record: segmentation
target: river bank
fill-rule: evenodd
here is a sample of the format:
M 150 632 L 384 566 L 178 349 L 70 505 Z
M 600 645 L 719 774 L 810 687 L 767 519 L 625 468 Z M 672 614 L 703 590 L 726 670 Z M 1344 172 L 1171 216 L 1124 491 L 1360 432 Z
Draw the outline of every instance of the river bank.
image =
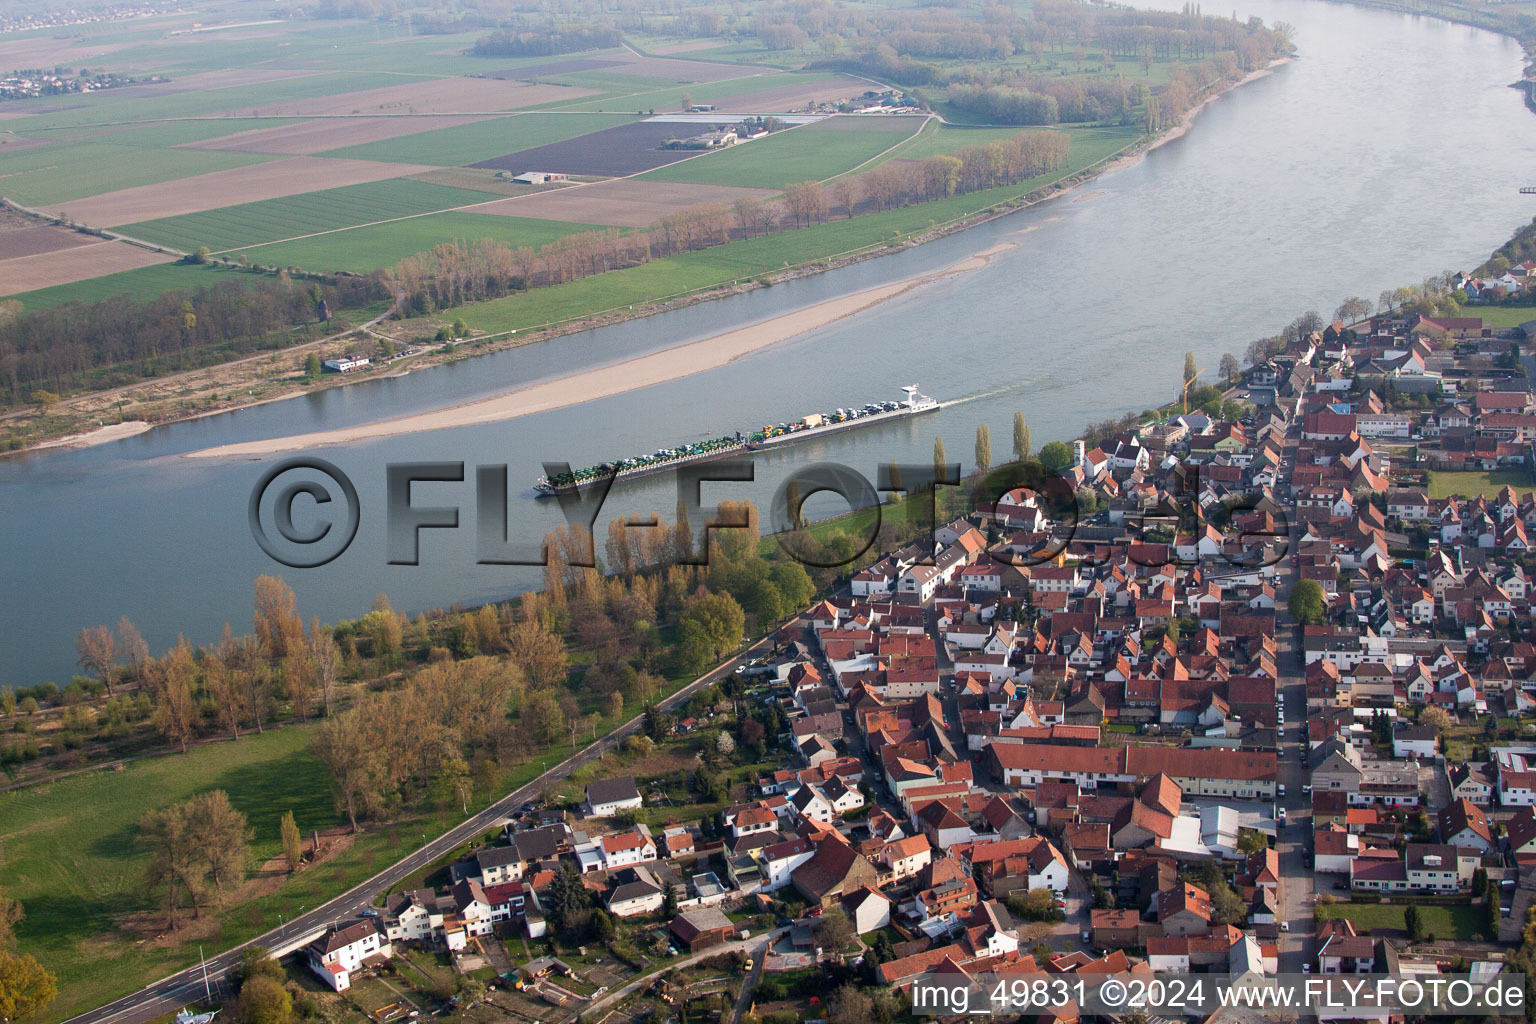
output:
M 8 455 L 106 444 L 122 436 L 105 428 L 81 430 L 85 423 L 110 419 L 124 400 L 162 408 L 142 420 L 153 426 L 189 421 L 381 378 L 402 376 L 456 361 L 646 317 L 787 282 L 909 249 L 1070 194 L 1107 173 L 1133 166 L 1149 152 L 1187 133 L 1197 115 L 1215 98 L 1268 74 L 1293 58 L 1278 58 L 1266 67 L 1208 93 L 1177 122 L 1153 136 L 1144 136 L 1104 158 L 1009 200 L 996 202 L 943 223 L 932 223 L 906 235 L 852 251 L 825 254 L 776 271 L 651 302 L 577 313 L 565 321 L 519 332 L 476 339 L 447 351 L 434 350 L 411 357 L 408 363 L 383 372 L 308 380 L 303 373 L 303 361 L 320 343 L 286 349 L 280 356 L 211 367 L 137 385 L 109 396 L 83 396 L 65 403 L 77 415 L 56 436 L 13 449 Z
M 724 366 L 745 356 L 853 316 L 918 289 L 985 267 L 996 254 L 1018 246 L 1013 242 L 1001 242 L 941 270 L 868 289 L 684 345 L 512 391 L 486 399 L 406 417 L 352 427 L 222 446 L 186 453 L 187 458 L 252 457 L 283 451 L 360 441 L 441 429 L 505 421 L 616 395 Z

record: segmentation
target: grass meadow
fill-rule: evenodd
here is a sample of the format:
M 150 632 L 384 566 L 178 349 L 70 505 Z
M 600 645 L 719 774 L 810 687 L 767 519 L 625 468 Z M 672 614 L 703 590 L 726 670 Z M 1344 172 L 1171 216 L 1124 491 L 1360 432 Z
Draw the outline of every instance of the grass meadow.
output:
M 254 830 L 253 859 L 258 863 L 280 854 L 279 820 L 291 809 L 302 832 L 340 826 L 325 769 L 309 750 L 318 724 L 311 722 L 196 746 L 185 754 L 167 754 L 129 763 L 121 772 L 95 771 L 48 784 L 0 794 L 5 890 L 24 904 L 28 915 L 18 930 L 19 950 L 37 956 L 58 978 L 59 997 L 36 1019 L 39 1024 L 53 1024 L 127 993 L 197 961 L 199 941 L 206 952 L 231 948 L 370 878 L 431 837 L 463 821 L 458 805 L 430 808 L 366 827 L 344 849 L 245 903 L 209 912 L 199 937 L 176 942 L 137 938 L 120 930 L 126 922 L 163 922 L 163 911 L 144 884 L 148 855 L 136 842 L 137 823 L 145 813 L 206 791 L 223 788 Z M 492 792 L 477 793 L 470 801 L 471 813 L 532 781 L 544 765 L 554 766 L 580 748 L 561 744 L 544 751 L 540 760 L 507 769 Z M 622 721 L 600 714 L 595 726 L 598 736 L 613 730 Z M 688 681 L 673 678 L 658 697 L 668 696 Z

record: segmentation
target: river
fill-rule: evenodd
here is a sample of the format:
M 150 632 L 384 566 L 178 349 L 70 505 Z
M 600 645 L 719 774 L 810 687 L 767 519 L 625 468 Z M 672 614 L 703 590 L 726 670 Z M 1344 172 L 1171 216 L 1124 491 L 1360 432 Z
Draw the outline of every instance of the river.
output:
M 758 459 L 756 483 L 708 486 L 705 501 L 748 496 L 763 506 L 791 467 L 825 459 L 843 462 L 873 478 L 880 463 L 929 460 L 935 435 L 943 436 L 951 459 L 970 463 L 976 426 L 990 425 L 995 459 L 1007 454 L 1014 410 L 1027 413 L 1035 444 L 1072 437 L 1085 423 L 1169 400 L 1189 349 L 1212 377 L 1223 352 L 1237 353 L 1310 307 L 1327 313 L 1348 294 L 1368 296 L 1446 269 L 1473 267 L 1536 211 L 1517 191 L 1536 164 L 1536 120 L 1508 84 L 1520 77 L 1521 53 L 1514 41 L 1461 25 L 1310 0 L 1265 0 L 1233 11 L 1294 25 L 1301 59 L 1210 103 L 1189 133 L 1072 195 L 909 251 L 756 292 L 423 372 L 166 427 L 95 449 L 47 453 L 0 463 L 0 522 L 5 584 L 0 594 L 0 685 L 67 680 L 74 669 L 73 636 L 84 626 L 132 617 L 158 654 L 182 631 L 197 644 L 215 639 L 224 621 L 248 630 L 253 577 L 277 571 L 297 590 L 301 613 L 331 621 L 363 613 L 378 592 L 409 611 L 508 597 L 537 582 L 537 570 L 475 565 L 473 465 L 508 462 L 514 486 L 509 533 L 532 541 L 560 519 L 557 507 L 521 488 L 548 458 L 583 465 L 715 433 L 887 397 L 911 382 L 947 403 L 941 412 L 782 450 Z M 702 337 L 880 283 L 942 267 L 1008 240 L 1019 243 L 986 266 L 711 372 L 584 405 L 510 421 L 331 448 L 320 452 L 356 481 L 362 512 L 359 534 L 346 553 L 321 569 L 285 569 L 260 552 L 247 525 L 246 500 L 263 469 L 284 456 L 252 461 L 182 459 L 179 454 L 216 445 L 389 418 L 463 401 Z M 416 505 L 458 504 L 463 528 L 423 532 L 419 567 L 385 564 L 384 464 L 412 460 L 466 461 L 470 482 L 417 484 Z M 614 513 L 671 515 L 677 501 L 670 477 L 657 477 L 616 488 L 598 521 L 600 533 Z

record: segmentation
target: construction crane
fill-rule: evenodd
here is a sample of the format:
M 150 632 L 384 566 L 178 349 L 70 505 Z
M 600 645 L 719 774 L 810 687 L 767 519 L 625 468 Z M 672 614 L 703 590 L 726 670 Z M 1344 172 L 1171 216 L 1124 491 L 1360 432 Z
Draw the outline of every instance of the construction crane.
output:
M 1183 413 L 1188 414 L 1188 391 L 1199 381 L 1199 376 L 1204 370 L 1197 369 L 1194 374 L 1183 385 L 1181 389 L 1181 401 Z

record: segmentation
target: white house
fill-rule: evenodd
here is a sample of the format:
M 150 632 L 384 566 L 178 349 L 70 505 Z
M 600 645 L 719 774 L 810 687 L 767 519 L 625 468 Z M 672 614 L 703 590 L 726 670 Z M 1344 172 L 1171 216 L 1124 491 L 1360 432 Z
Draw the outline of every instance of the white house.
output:
M 646 826 L 640 825 L 635 830 L 601 837 L 600 843 L 605 869 L 612 870 L 657 860 L 657 847 Z
M 586 798 L 592 816 L 599 817 L 611 816 L 625 809 L 641 808 L 643 801 L 631 776 L 611 779 L 596 780 L 586 785 Z
M 351 987 L 351 975 L 364 966 L 382 962 L 392 956 L 392 945 L 373 919 L 365 918 L 343 928 L 333 929 L 305 948 L 311 968 L 335 991 L 340 992 Z

